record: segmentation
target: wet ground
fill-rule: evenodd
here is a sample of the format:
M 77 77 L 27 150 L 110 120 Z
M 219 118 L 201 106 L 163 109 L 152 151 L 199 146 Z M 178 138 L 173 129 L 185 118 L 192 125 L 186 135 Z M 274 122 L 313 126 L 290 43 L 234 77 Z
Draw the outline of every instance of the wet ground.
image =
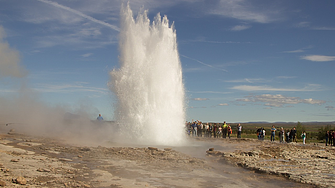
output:
M 26 180 L 26 184 L 20 186 L 45 187 L 162 187 L 174 187 L 178 188 L 187 187 L 261 187 L 302 187 L 307 188 L 312 186 L 291 181 L 286 178 L 278 176 L 265 174 L 261 174 L 232 165 L 221 159 L 213 156 L 206 155 L 206 151 L 210 148 L 217 150 L 231 152 L 245 146 L 245 143 L 240 143 L 237 141 L 228 142 L 218 139 L 208 139 L 204 138 L 198 139 L 189 138 L 189 144 L 177 147 L 138 145 L 117 145 L 107 142 L 102 146 L 93 147 L 89 146 L 68 144 L 63 141 L 55 139 L 36 137 L 12 133 L 14 134 L 0 134 L 0 149 L 0 180 L 6 184 L 6 187 L 16 187 L 20 185 L 14 180 L 21 176 Z

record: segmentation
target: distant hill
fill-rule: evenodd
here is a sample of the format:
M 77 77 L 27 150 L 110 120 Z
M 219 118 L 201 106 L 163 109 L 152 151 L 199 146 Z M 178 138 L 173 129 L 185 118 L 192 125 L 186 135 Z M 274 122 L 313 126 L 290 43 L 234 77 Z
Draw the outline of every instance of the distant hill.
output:
M 269 122 L 262 121 L 258 122 L 247 122 L 242 124 L 297 124 L 298 120 L 297 122 Z M 329 125 L 327 124 L 334 125 L 335 123 L 335 121 L 329 122 L 319 122 L 315 121 L 313 122 L 299 122 L 302 124 L 316 124 L 320 125 L 320 124 L 324 125 L 322 124 Z

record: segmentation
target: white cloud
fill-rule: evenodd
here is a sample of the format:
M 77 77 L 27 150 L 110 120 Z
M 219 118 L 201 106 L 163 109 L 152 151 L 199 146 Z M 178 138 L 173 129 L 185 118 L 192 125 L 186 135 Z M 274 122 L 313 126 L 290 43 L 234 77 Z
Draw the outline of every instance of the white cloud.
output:
M 296 27 L 302 28 L 305 27 L 309 27 L 310 25 L 310 23 L 308 22 L 298 22 L 300 23 L 296 24 Z
M 295 76 L 278 76 L 275 78 L 280 79 L 292 79 L 297 77 Z
M 67 84 L 36 84 L 36 87 L 32 88 L 36 91 L 40 92 L 57 93 L 63 93 L 82 92 L 90 92 L 103 94 L 107 94 L 109 90 L 108 90 L 107 86 L 106 88 L 88 87 L 85 83 L 75 83 L 71 84 L 65 83 Z
M 320 104 L 325 103 L 325 101 L 319 100 L 315 100 L 311 98 L 307 99 L 303 99 L 302 102 L 308 104 Z
M 283 107 L 283 105 L 290 104 L 297 104 L 301 103 L 310 104 L 316 104 L 321 105 L 319 104 L 323 104 L 327 101 L 319 100 L 315 100 L 311 98 L 309 99 L 301 99 L 298 97 L 287 97 L 279 94 L 275 95 L 268 94 L 264 94 L 262 95 L 255 95 L 247 96 L 247 97 L 243 99 L 239 99 L 236 101 L 245 102 L 253 102 L 258 103 L 256 102 L 264 103 L 265 106 L 274 107 Z
M 321 86 L 317 84 L 308 84 L 306 87 L 302 88 L 276 88 L 269 86 L 259 86 L 243 85 L 235 86 L 229 89 L 233 89 L 245 91 L 320 91 L 321 87 L 320 89 Z
M 233 27 L 230 29 L 233 31 L 239 31 L 248 29 L 252 26 L 244 25 L 237 25 Z
M 225 103 L 220 103 L 222 104 L 218 104 L 218 106 L 229 106 L 229 104 Z
M 334 106 L 327 106 L 324 108 L 327 108 L 328 112 L 330 110 L 334 110 L 335 108 Z
M 301 53 L 305 51 L 301 49 L 297 50 L 287 51 L 284 51 L 284 53 Z
M 335 30 L 335 27 L 315 27 L 312 29 L 317 30 L 324 30 L 331 31 Z
M 205 101 L 210 99 L 207 98 L 193 98 L 193 100 L 198 101 Z
M 250 102 L 250 99 L 246 98 L 241 98 L 243 99 L 238 99 L 235 101 L 246 102 Z
M 304 47 L 300 49 L 295 50 L 285 51 L 282 53 L 300 53 L 305 52 L 306 49 L 310 49 L 314 47 L 310 45 L 305 47 Z
M 220 44 L 250 44 L 250 42 L 246 42 L 232 41 L 217 41 L 207 40 L 203 37 L 197 37 L 196 39 L 192 40 L 188 40 L 188 42 L 198 42 L 205 43 Z
M 94 54 L 92 53 L 87 53 L 82 55 L 81 56 L 85 58 L 87 57 L 91 57 L 90 56 Z
M 227 92 L 213 91 L 190 91 L 188 92 L 195 93 L 202 93 L 217 94 L 229 94 L 232 92 Z
M 224 82 L 233 83 L 263 83 L 271 81 L 269 80 L 268 80 L 260 78 L 245 78 L 245 79 L 229 80 L 224 81 Z
M 335 61 L 335 56 L 331 56 L 317 55 L 309 55 L 307 56 L 302 56 L 301 59 L 303 59 L 311 61 L 322 62 L 331 61 Z
M 263 6 L 255 6 L 251 4 L 251 1 L 243 0 L 232 1 L 230 0 L 222 0 L 220 1 L 213 1 L 219 3 L 215 4 L 215 2 L 210 8 L 209 13 L 212 14 L 224 16 L 246 21 L 261 23 L 268 23 L 277 20 L 282 19 L 285 15 L 281 15 L 279 6 L 271 5 L 267 6 L 264 2 Z

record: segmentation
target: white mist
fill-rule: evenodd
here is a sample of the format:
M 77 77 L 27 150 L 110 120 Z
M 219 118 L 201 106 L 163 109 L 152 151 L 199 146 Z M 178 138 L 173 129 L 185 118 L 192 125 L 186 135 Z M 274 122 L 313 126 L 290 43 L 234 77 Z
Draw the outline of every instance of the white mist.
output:
M 185 138 L 185 97 L 181 65 L 177 48 L 176 35 L 173 25 L 169 27 L 169 21 L 165 15 L 162 19 L 159 13 L 151 24 L 147 16 L 147 12 L 141 13 L 134 20 L 132 10 L 128 6 L 122 6 L 121 11 L 121 25 L 119 46 L 120 54 L 119 58 L 120 66 L 120 70 L 114 70 L 110 72 L 111 78 L 110 86 L 112 90 L 118 98 L 115 114 L 115 118 L 120 127 L 120 135 L 126 139 L 136 143 L 141 143 L 161 145 L 181 145 Z

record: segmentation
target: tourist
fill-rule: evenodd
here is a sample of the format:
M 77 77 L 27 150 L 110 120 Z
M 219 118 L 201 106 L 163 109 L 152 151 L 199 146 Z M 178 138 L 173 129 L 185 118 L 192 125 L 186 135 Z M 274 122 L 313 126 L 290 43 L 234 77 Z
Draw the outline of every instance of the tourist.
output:
M 100 113 L 97 118 L 98 121 L 103 121 L 103 118 Z
M 279 132 L 279 136 L 281 144 L 282 143 L 284 142 L 284 138 L 285 132 L 283 128 L 282 126 Z
M 214 123 L 213 131 L 214 135 L 213 134 L 214 138 L 218 138 L 217 137 L 218 128 L 216 123 Z
M 209 126 L 208 122 L 207 122 L 204 127 L 204 133 L 205 135 L 203 136 L 208 137 L 209 137 Z
M 291 138 L 292 138 L 292 142 L 297 142 L 296 137 L 296 132 L 297 134 L 296 129 L 297 128 L 293 127 L 290 134 Z
M 191 137 L 192 135 L 192 131 L 193 127 L 192 129 L 192 123 L 190 122 L 188 122 L 188 132 Z
M 198 121 L 198 136 L 201 137 L 202 137 L 203 127 L 203 125 L 201 121 Z
M 258 140 L 261 140 L 261 134 L 262 128 L 258 128 L 260 129 L 257 129 L 257 134 Z
M 326 131 L 325 137 L 326 141 L 325 144 L 327 147 L 329 136 L 329 131 Z
M 213 131 L 213 126 L 211 122 L 209 125 L 209 136 L 211 139 Z
M 259 140 L 264 140 L 264 138 L 265 134 L 264 136 L 265 131 L 263 127 L 261 127 L 259 131 Z
M 290 132 L 288 128 L 286 131 L 285 137 L 286 135 L 286 142 L 289 143 L 290 141 Z
M 237 130 L 237 138 L 241 138 L 242 126 L 239 124 L 238 123 Z
M 222 126 L 218 126 L 218 131 L 217 138 L 221 138 L 222 136 Z
M 273 141 L 275 140 L 275 135 L 276 129 L 274 125 L 272 125 L 271 131 L 271 135 L 270 140 Z
M 228 136 L 230 140 L 230 136 L 232 133 L 232 129 L 230 125 L 228 125 L 227 130 Z
M 194 137 L 198 136 L 197 135 L 197 124 L 195 120 L 192 124 L 192 132 Z
M 305 144 L 306 136 L 306 134 L 304 130 L 301 135 L 301 136 L 303 140 L 303 144 Z
M 332 132 L 332 136 L 331 139 L 332 137 L 333 146 L 335 146 L 335 132 L 333 130 Z
M 263 127 L 262 129 L 262 140 L 264 140 L 266 133 L 266 131 Z
M 332 141 L 333 143 L 333 134 L 332 136 L 333 130 L 330 130 L 329 133 L 329 137 L 328 135 L 329 139 L 329 145 L 332 146 L 333 145 Z
M 224 122 L 222 126 L 223 136 L 223 138 L 226 138 L 227 132 L 227 125 L 225 121 Z

